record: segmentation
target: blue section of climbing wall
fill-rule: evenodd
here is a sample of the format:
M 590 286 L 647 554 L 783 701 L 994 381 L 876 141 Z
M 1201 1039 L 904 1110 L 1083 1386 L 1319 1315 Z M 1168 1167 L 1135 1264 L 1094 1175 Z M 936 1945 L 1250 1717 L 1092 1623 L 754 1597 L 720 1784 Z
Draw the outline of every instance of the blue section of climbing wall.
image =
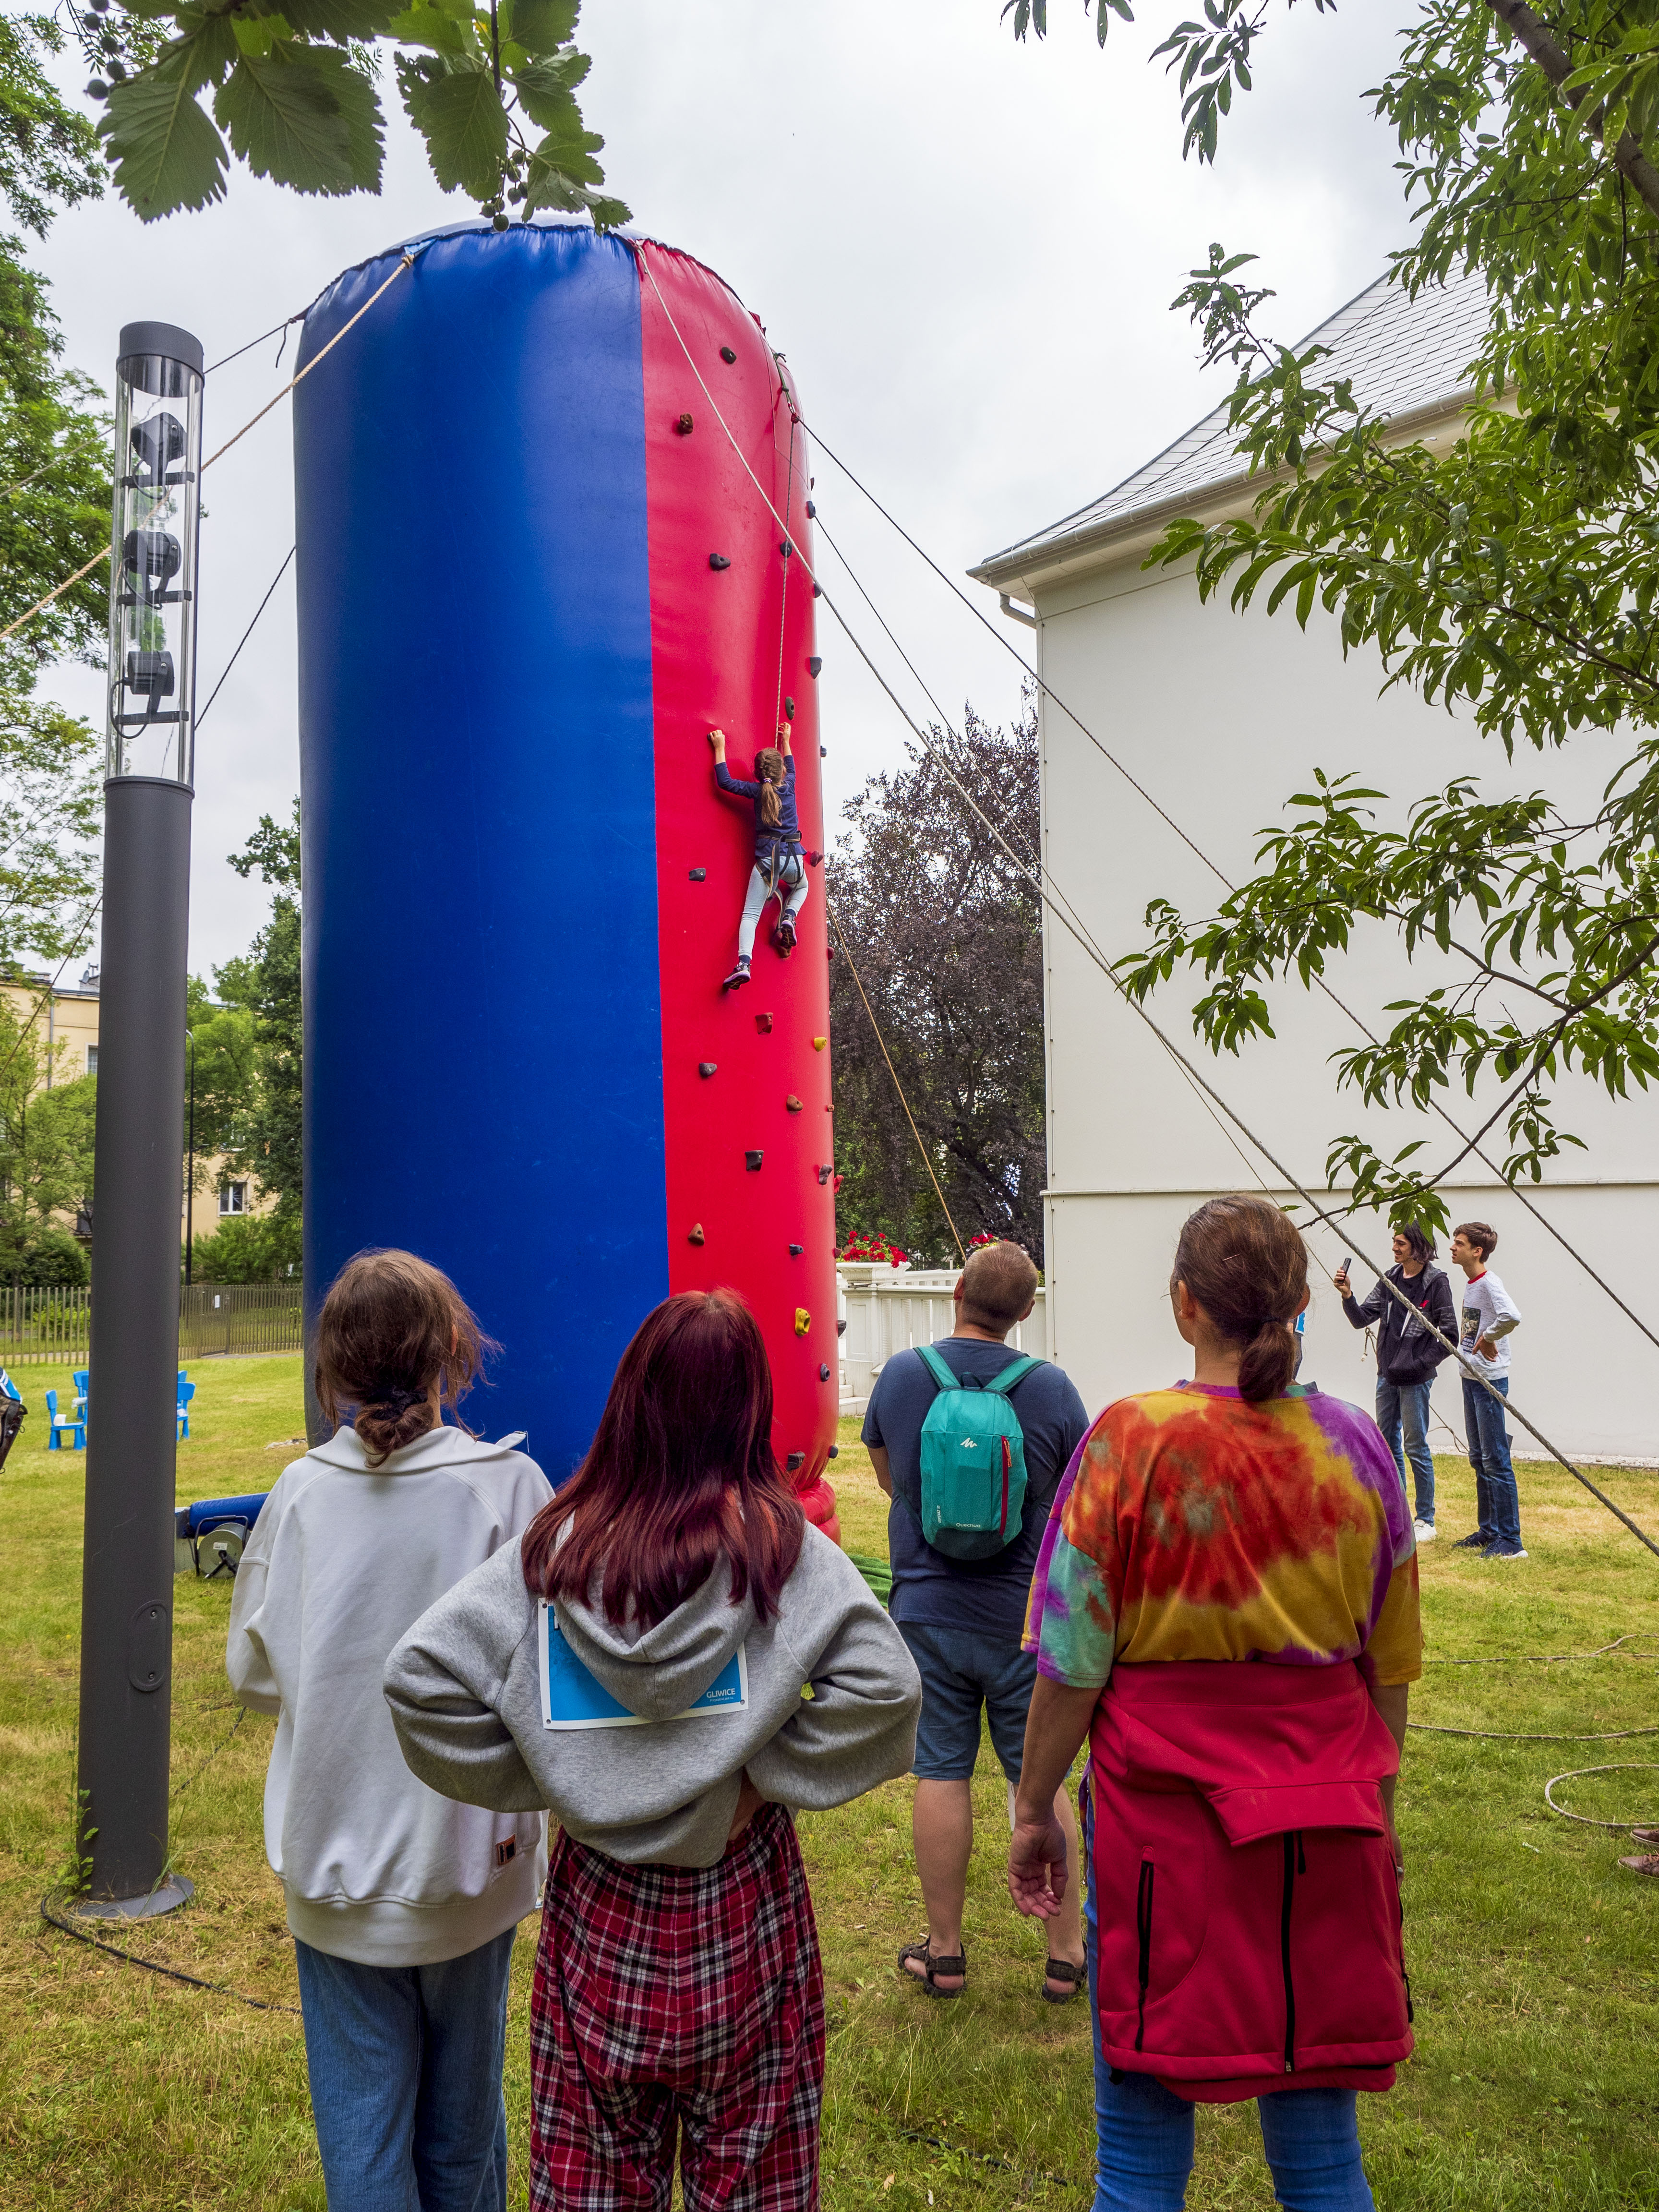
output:
M 447 1269 L 504 1350 L 465 1413 L 492 1436 L 516 1427 L 556 1482 L 586 1449 L 619 1352 L 645 1312 L 667 1292 L 647 519 L 638 281 L 628 248 L 586 228 L 519 227 L 436 238 L 298 388 L 295 398 L 306 1018 L 307 1283 L 313 1304 L 345 1258 L 368 1244 L 406 1246 Z M 301 358 L 314 359 L 398 265 L 395 252 L 343 276 L 308 314 Z

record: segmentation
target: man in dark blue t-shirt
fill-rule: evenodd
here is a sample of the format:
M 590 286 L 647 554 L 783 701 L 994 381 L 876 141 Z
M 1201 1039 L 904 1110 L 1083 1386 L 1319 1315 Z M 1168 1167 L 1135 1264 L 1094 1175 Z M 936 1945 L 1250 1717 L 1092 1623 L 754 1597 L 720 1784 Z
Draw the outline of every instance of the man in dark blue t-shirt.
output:
M 985 1710 L 996 1753 L 1011 1786 L 1018 1784 L 1036 1660 L 1020 1650 L 1026 1605 L 1040 1543 L 1060 1480 L 1089 1425 L 1081 1400 L 1062 1370 L 1044 1362 L 1008 1393 L 1022 1429 L 1028 1483 L 1019 1535 L 990 1559 L 969 1562 L 948 1558 L 926 1541 L 921 1527 L 921 1433 L 939 1389 L 920 1355 L 909 1350 L 891 1357 L 876 1379 L 861 1431 L 881 1487 L 892 1500 L 888 1526 L 893 1587 L 889 1608 L 922 1675 L 923 1703 L 915 1762 L 914 1845 L 928 1921 L 927 1937 L 903 1948 L 899 1965 L 938 1997 L 958 1995 L 966 1978 L 961 1927 L 972 1839 L 970 1788 Z M 1032 1311 L 1038 1273 L 1021 1248 L 1002 1242 L 974 1251 L 956 1288 L 957 1328 L 933 1349 L 964 1383 L 988 1382 L 1018 1357 L 1005 1339 Z M 1052 1922 L 1044 1996 L 1064 2002 L 1080 1985 L 1084 1958 L 1076 1818 L 1063 1787 L 1054 1808 L 1067 1838 L 1073 1870 L 1060 1917 Z

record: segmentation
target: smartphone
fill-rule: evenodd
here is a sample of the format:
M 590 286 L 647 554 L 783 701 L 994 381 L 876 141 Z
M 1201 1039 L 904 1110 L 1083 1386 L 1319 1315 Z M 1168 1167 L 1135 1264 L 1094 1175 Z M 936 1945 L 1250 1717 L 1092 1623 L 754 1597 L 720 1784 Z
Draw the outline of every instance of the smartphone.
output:
M 1347 1275 L 1352 1263 L 1352 1255 L 1344 1256 L 1339 1273 Z

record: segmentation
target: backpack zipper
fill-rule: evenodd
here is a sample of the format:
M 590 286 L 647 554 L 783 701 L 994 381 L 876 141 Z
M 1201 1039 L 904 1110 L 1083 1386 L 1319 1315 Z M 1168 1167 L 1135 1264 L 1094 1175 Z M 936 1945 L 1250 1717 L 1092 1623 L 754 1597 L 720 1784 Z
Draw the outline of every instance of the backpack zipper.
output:
M 1139 1962 L 1138 2027 L 1134 2047 L 1139 2052 L 1144 2046 L 1146 2007 L 1150 1979 L 1152 1913 L 1155 1866 L 1150 1850 L 1144 1853 L 1139 1872 L 1136 1911 L 1136 1923 L 1139 1943 Z
M 1002 1477 L 1001 1506 L 999 1532 L 1006 1540 L 1008 1517 L 1009 1492 L 1011 1472 L 1011 1448 L 1008 1437 L 1005 1435 L 1001 1439 Z
M 1298 1872 L 1305 1874 L 1307 1869 L 1300 1832 L 1286 1832 L 1283 1836 L 1284 1869 L 1281 1912 L 1281 1960 L 1285 2008 L 1284 2069 L 1287 2074 L 1295 2071 L 1294 2058 L 1296 2011 L 1291 1948 L 1291 1932 L 1294 1883 Z

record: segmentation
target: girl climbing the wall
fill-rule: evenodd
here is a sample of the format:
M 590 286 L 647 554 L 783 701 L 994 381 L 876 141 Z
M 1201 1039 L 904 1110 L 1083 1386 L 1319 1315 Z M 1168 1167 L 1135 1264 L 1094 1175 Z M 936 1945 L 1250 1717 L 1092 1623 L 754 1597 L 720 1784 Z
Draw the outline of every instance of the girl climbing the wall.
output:
M 754 941 L 761 915 L 769 899 L 777 897 L 781 913 L 772 939 L 782 957 L 793 951 L 796 941 L 796 921 L 809 893 L 806 861 L 800 838 L 789 726 L 779 724 L 777 746 L 762 749 L 755 757 L 756 781 L 735 778 L 726 766 L 726 734 L 717 728 L 708 734 L 714 753 L 714 777 L 720 790 L 754 802 L 756 830 L 755 858 L 739 927 L 738 960 L 721 988 L 733 991 L 750 980 Z

